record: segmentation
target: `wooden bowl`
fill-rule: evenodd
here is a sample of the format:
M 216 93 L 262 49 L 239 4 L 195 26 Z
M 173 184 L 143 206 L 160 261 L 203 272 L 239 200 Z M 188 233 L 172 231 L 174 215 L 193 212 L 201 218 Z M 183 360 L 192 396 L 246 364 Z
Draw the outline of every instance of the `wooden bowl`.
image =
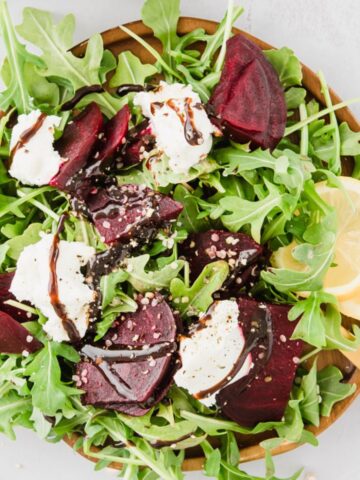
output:
M 342 370 L 347 382 L 356 384 L 358 388 L 354 395 L 337 404 L 328 418 L 322 417 L 319 427 L 308 427 L 317 436 L 334 423 L 351 404 L 360 390 L 360 370 L 355 369 L 353 365 L 338 351 L 322 351 L 318 358 L 318 365 L 320 369 L 329 364 L 335 364 Z M 154 59 L 144 48 L 131 38 L 119 28 L 113 28 L 102 33 L 105 48 L 109 49 L 116 55 L 123 51 L 130 50 L 140 58 L 142 62 L 153 63 Z M 264 451 L 259 445 L 260 441 L 266 438 L 268 434 L 257 436 L 238 436 L 238 441 L 241 452 L 241 461 L 244 462 L 264 458 Z M 189 17 L 182 17 L 177 28 L 180 36 L 185 34 L 197 28 L 204 28 L 208 34 L 214 33 L 218 23 L 212 21 Z M 303 65 L 303 85 L 319 102 L 323 103 L 323 99 L 318 78 L 309 68 Z M 126 24 L 128 28 L 144 39 L 160 52 L 161 44 L 153 35 L 151 30 L 140 21 L 136 21 Z M 204 461 L 199 448 L 187 450 L 183 467 L 183 471 L 192 471 L 202 469 Z M 348 108 L 344 108 L 337 111 L 337 117 L 340 122 L 346 121 L 352 130 L 360 132 L 360 125 Z M 233 33 L 241 33 L 253 41 L 263 49 L 273 48 L 268 44 L 250 34 L 234 28 Z M 274 454 L 280 454 L 296 448 L 298 444 L 285 442 L 273 451 Z M 73 48 L 73 52 L 77 55 L 83 55 L 87 44 L 87 40 Z M 66 437 L 65 441 L 72 447 L 77 439 L 76 434 L 70 437 Z M 342 100 L 331 90 L 331 97 L 334 104 Z M 110 466 L 116 469 L 122 468 L 118 463 Z M 352 319 L 344 319 L 346 324 Z M 80 449 L 79 454 L 85 455 Z M 88 457 L 91 461 L 96 461 L 92 458 Z

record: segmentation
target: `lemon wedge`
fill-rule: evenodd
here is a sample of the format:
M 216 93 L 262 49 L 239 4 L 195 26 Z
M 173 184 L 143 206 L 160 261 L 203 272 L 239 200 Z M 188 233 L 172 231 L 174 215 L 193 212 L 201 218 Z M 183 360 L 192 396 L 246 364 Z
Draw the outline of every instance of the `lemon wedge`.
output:
M 344 189 L 330 187 L 324 182 L 316 183 L 316 191 L 325 202 L 335 208 L 337 214 L 338 228 L 333 265 L 329 269 L 324 279 L 324 291 L 335 296 L 344 309 L 344 314 L 360 319 L 360 181 L 349 177 L 339 177 Z M 297 262 L 291 254 L 297 244 L 293 241 L 291 244 L 276 251 L 272 257 L 272 266 L 279 268 L 293 269 L 301 272 L 307 268 L 304 264 Z M 306 292 L 298 292 L 302 296 L 307 296 Z

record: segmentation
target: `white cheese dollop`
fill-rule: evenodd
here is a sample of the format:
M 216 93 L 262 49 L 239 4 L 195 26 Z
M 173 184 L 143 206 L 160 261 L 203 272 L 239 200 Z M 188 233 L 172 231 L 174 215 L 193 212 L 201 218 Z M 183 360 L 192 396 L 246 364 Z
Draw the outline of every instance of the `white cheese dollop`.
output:
M 196 398 L 199 392 L 211 389 L 229 375 L 245 345 L 245 341 L 242 330 L 239 324 L 239 309 L 236 301 L 229 300 L 215 301 L 206 314 L 199 320 L 200 324 L 199 328 L 195 330 L 191 337 L 183 337 L 180 341 L 179 351 L 183 367 L 175 374 L 175 383 L 179 386 L 184 388 Z M 234 382 L 247 375 L 252 365 L 251 353 L 249 354 L 239 372 L 227 384 Z M 207 406 L 215 404 L 216 391 L 209 396 L 198 399 Z
M 54 341 L 68 341 L 69 337 L 62 324 L 61 320 L 55 312 L 50 300 L 49 292 L 50 264 L 50 251 L 53 241 L 53 235 L 43 233 L 41 240 L 24 248 L 18 260 L 15 274 L 11 285 L 10 290 L 19 301 L 28 301 L 41 311 L 44 316 L 48 319 L 43 328 Z M 94 249 L 81 242 L 71 242 L 60 240 L 59 245 L 59 254 L 56 265 L 59 298 L 66 310 L 67 315 L 74 323 L 81 337 L 85 335 L 89 323 L 90 305 L 95 299 L 95 292 L 85 283 L 85 279 L 80 270 L 95 253 Z
M 169 158 L 169 165 L 174 173 L 185 173 L 207 156 L 212 147 L 212 134 L 217 130 L 209 119 L 198 94 L 193 91 L 190 85 L 185 85 L 178 83 L 171 84 L 161 81 L 159 87 L 153 91 L 137 93 L 134 98 L 134 104 L 140 107 L 144 116 L 149 118 L 152 132 L 155 136 L 157 148 Z M 200 137 L 197 144 L 191 145 L 186 139 L 184 131 L 184 123 L 186 119 L 186 108 L 187 102 L 192 114 L 192 123 Z
M 17 149 L 12 159 L 11 166 L 9 170 L 10 175 L 26 185 L 46 185 L 57 173 L 61 164 L 63 162 L 58 152 L 54 150 L 53 146 L 54 138 L 54 128 L 60 125 L 61 118 L 56 115 L 46 116 L 41 126 L 25 145 Z M 21 114 L 18 118 L 18 123 L 13 127 L 10 145 L 10 151 L 15 147 L 22 135 L 34 125 L 41 114 L 40 110 L 35 110 L 27 114 Z

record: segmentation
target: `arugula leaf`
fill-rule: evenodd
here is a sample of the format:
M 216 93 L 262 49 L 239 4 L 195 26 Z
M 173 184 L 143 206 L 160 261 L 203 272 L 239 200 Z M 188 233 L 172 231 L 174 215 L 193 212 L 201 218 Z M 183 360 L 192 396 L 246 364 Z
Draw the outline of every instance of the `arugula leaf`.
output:
M 81 394 L 81 390 L 67 386 L 61 379 L 61 368 L 59 362 L 58 357 L 62 357 L 70 361 L 75 362 L 79 361 L 79 357 L 76 351 L 68 345 L 54 342 L 47 342 L 43 348 L 35 354 L 31 362 L 26 366 L 25 375 L 28 375 L 33 385 L 31 389 L 32 401 L 33 405 L 46 415 L 54 416 L 58 413 L 71 408 L 70 398 Z
M 320 398 L 318 393 L 317 380 L 317 362 L 315 361 L 313 365 L 308 374 L 303 376 L 301 382 L 300 388 L 303 393 L 303 397 L 300 402 L 300 409 L 302 417 L 304 420 L 312 424 L 312 425 L 319 426 L 320 420 Z
M 14 260 L 18 260 L 21 253 L 26 246 L 36 243 L 40 239 L 40 235 L 39 235 L 43 228 L 43 225 L 39 223 L 31 223 L 25 230 L 22 234 L 9 239 L 6 243 L 8 247 L 7 256 Z
M 340 174 L 341 170 L 341 142 L 337 119 L 335 112 L 333 111 L 329 112 L 330 125 L 332 128 L 331 135 L 333 143 L 331 155 L 328 161 L 329 170 L 338 175 Z M 326 107 L 329 108 L 333 107 L 329 90 L 322 71 L 318 74 L 321 86 L 321 90 L 325 100 Z
M 141 13 L 142 19 L 144 24 L 153 30 L 154 36 L 160 40 L 163 46 L 163 50 L 162 55 L 165 61 L 171 66 L 172 62 L 170 55 L 170 51 L 175 48 L 177 43 L 179 40 L 177 34 L 177 26 L 180 15 L 180 0 L 145 0 Z
M 342 328 L 342 317 L 336 305 L 332 303 L 328 303 L 326 307 L 326 321 L 325 325 L 326 347 L 328 349 L 336 349 L 348 351 L 357 351 L 360 345 L 360 327 L 356 325 L 353 325 L 353 338 L 347 338 L 343 336 L 341 326 Z
M 182 420 L 178 422 L 172 422 L 162 426 L 150 423 L 146 424 L 144 418 L 131 417 L 127 415 L 121 415 L 120 413 L 119 417 L 123 423 L 129 427 L 147 440 L 154 443 L 157 442 L 175 442 L 183 437 L 195 433 L 198 427 L 192 422 L 188 420 Z
M 304 271 L 297 271 L 288 269 L 270 268 L 266 272 L 262 272 L 262 277 L 264 281 L 274 286 L 281 292 L 289 292 L 312 291 L 319 290 L 322 286 L 323 279 L 332 262 L 336 238 L 336 217 L 334 213 L 330 212 L 321 219 L 319 223 L 315 223 L 312 227 L 308 227 L 306 234 L 307 238 L 318 243 L 305 243 L 301 244 L 294 249 L 293 254 L 294 258 L 301 263 L 307 266 Z
M 265 50 L 264 53 L 267 58 L 273 66 L 277 72 L 281 83 L 285 88 L 293 86 L 302 84 L 302 70 L 300 62 L 292 50 L 287 47 L 284 47 L 280 49 L 275 49 Z
M 356 132 L 352 131 L 347 123 L 344 122 L 340 124 L 339 129 L 341 144 L 341 155 L 346 156 L 355 156 L 360 154 L 360 132 Z
M 128 275 L 127 281 L 139 292 L 145 292 L 164 289 L 169 287 L 170 283 L 179 273 L 184 266 L 185 262 L 182 260 L 176 260 L 160 269 L 151 271 L 146 271 L 145 269 L 150 259 L 150 254 L 145 254 L 140 256 L 127 258 L 124 262 L 126 266 L 126 271 Z
M 199 213 L 200 213 L 197 200 L 191 192 L 183 185 L 177 185 L 174 191 L 173 198 L 182 204 L 184 208 L 177 220 L 186 231 L 190 233 L 194 233 L 209 230 L 210 228 L 210 224 L 208 220 L 204 218 L 198 218 Z
M 36 65 L 29 63 L 24 64 L 23 76 L 24 80 L 27 86 L 29 94 L 34 100 L 35 105 L 43 107 L 48 106 L 53 107 L 53 109 L 58 107 L 60 99 L 60 94 L 58 85 L 49 81 L 46 77 L 43 76 L 38 73 L 38 69 Z
M 306 95 L 307 93 L 305 89 L 304 88 L 294 87 L 290 87 L 285 93 L 285 102 L 286 100 L 287 109 L 290 110 L 298 108 L 305 100 Z
M 200 176 L 214 171 L 218 169 L 218 165 L 214 160 L 209 157 L 202 160 L 188 171 L 185 173 L 177 173 L 173 172 L 169 165 L 169 159 L 165 154 L 160 159 L 156 156 L 155 161 L 150 161 L 151 163 L 150 172 L 153 177 L 155 184 L 159 187 L 166 187 L 171 184 L 186 183 L 196 179 Z
M 144 84 L 147 78 L 152 76 L 158 73 L 158 69 L 152 64 L 144 64 L 130 51 L 124 51 L 119 54 L 116 70 L 110 81 L 110 87 L 116 87 L 125 84 Z
M 90 38 L 84 58 L 76 58 L 69 50 L 73 45 L 73 34 L 75 26 L 75 21 L 73 15 L 66 15 L 58 24 L 54 23 L 50 12 L 28 7 L 23 10 L 23 23 L 16 29 L 22 37 L 42 50 L 43 54 L 41 58 L 45 66 L 39 73 L 45 76 L 58 77 L 70 87 L 70 95 L 79 88 L 100 83 L 99 73 L 103 56 L 103 44 L 101 36 L 97 34 Z M 113 116 L 121 107 L 120 101 L 107 92 L 93 96 L 106 115 Z
M 13 391 L 8 394 L 1 397 L 0 400 L 0 431 L 12 439 L 15 439 L 15 434 L 13 428 L 16 425 L 21 423 L 23 417 L 29 417 L 31 413 L 31 402 L 32 404 L 31 398 L 19 396 L 16 392 Z
M 221 288 L 229 273 L 229 268 L 227 262 L 219 260 L 206 265 L 201 273 L 191 287 L 186 285 L 180 278 L 174 278 L 170 284 L 170 291 L 173 298 L 173 303 L 176 309 L 184 316 L 189 316 L 198 315 L 205 312 L 213 301 L 212 295 Z
M 266 168 L 274 171 L 274 179 L 275 183 L 286 186 L 289 191 L 294 191 L 301 192 L 305 181 L 311 178 L 311 173 L 314 169 L 313 165 L 292 151 L 288 149 L 276 152 L 277 156 L 272 155 L 269 150 L 263 150 L 259 149 L 251 152 L 248 152 L 240 148 L 228 147 L 216 151 L 215 158 L 225 167 L 224 172 L 227 174 L 239 174 L 261 168 Z
M 268 194 L 263 200 L 251 201 L 237 197 L 231 196 L 227 196 L 220 200 L 219 204 L 225 213 L 221 214 L 221 220 L 224 226 L 229 230 L 233 232 L 238 232 L 244 225 L 250 225 L 251 235 L 255 241 L 260 242 L 261 238 L 261 230 L 266 217 L 275 210 L 280 210 L 290 218 L 295 206 L 294 201 L 294 197 L 289 194 L 283 193 L 273 184 L 263 179 L 268 189 Z
M 41 439 L 46 439 L 51 430 L 52 426 L 52 424 L 47 420 L 46 419 L 42 413 L 38 408 L 34 407 L 33 410 L 32 414 L 30 418 L 33 422 L 34 429 Z
M 6 85 L 6 89 L 1 92 L 0 101 L 0 108 L 5 111 L 11 106 L 16 106 L 18 113 L 28 113 L 33 106 L 32 101 L 24 76 L 24 68 L 27 63 L 41 64 L 40 59 L 26 50 L 25 46 L 18 41 L 14 27 L 13 28 L 6 1 L 0 2 L 0 29 L 2 37 L 7 53 L 7 59 L 2 70 L 2 75 Z
M 102 277 L 100 282 L 100 286 L 102 301 L 102 314 L 101 321 L 96 323 L 96 328 L 97 334 L 94 341 L 97 341 L 105 335 L 115 320 L 121 313 L 134 312 L 137 310 L 137 304 L 134 300 L 124 293 L 119 285 L 127 280 L 129 276 L 128 273 L 123 270 L 119 270 Z
M 343 375 L 337 367 L 330 365 L 318 372 L 318 383 L 320 390 L 320 395 L 321 399 L 320 408 L 322 416 L 329 417 L 334 405 L 338 402 L 354 394 L 356 390 L 356 385 L 352 385 L 340 382 L 343 380 Z

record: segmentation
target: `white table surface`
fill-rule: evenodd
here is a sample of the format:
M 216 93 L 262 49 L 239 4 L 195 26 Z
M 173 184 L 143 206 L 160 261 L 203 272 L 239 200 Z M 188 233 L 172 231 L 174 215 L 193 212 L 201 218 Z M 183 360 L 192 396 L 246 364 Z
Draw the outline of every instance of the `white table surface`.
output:
M 246 10 L 237 25 L 276 46 L 286 45 L 294 49 L 302 61 L 315 70 L 322 69 L 329 83 L 343 99 L 360 96 L 360 30 L 359 26 L 360 0 L 242 0 Z M 98 480 L 116 478 L 112 471 L 94 472 L 91 464 L 76 454 L 64 444 L 53 445 L 44 443 L 31 432 L 19 430 L 17 444 L 5 438 L 0 438 L 0 480 Z M 277 458 L 278 476 L 287 476 L 304 465 L 304 480 L 360 480 L 360 464 L 359 460 L 360 444 L 360 400 L 358 400 L 346 414 L 331 428 L 320 437 L 320 446 L 316 448 L 307 446 Z M 52 10 L 57 17 L 68 12 L 76 13 L 77 21 L 76 43 L 94 33 L 138 18 L 143 0 L 9 0 L 10 9 L 16 22 L 20 21 L 22 7 L 31 6 Z M 226 6 L 226 0 L 182 0 L 182 14 L 190 16 L 205 17 L 216 20 L 220 19 Z M 263 462 L 253 462 L 245 467 L 253 474 L 263 474 Z M 199 480 L 205 478 L 201 473 L 187 474 L 187 480 Z M 360 105 L 353 109 L 360 117 Z

